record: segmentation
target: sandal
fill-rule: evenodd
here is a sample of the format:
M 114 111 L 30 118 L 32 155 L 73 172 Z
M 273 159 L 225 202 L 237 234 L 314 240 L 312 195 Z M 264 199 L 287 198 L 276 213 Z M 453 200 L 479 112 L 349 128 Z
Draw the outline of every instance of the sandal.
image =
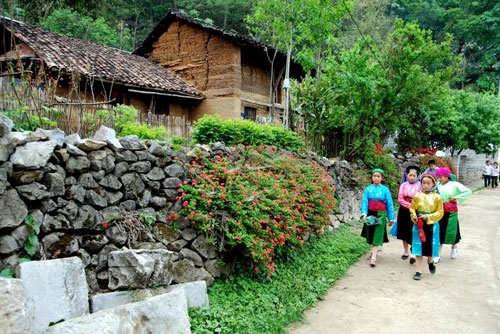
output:
M 402 254 L 401 259 L 403 260 L 407 260 L 409 258 L 409 254 Z
M 376 265 L 376 259 L 372 258 L 370 258 L 370 265 L 371 267 L 375 267 Z

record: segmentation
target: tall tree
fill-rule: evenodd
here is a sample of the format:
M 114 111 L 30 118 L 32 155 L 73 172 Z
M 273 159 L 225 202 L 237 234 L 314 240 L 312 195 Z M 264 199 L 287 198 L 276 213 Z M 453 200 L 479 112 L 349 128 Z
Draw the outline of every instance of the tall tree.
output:
M 347 10 L 347 15 L 340 26 L 337 33 L 339 49 L 349 49 L 360 40 L 369 39 L 376 45 L 381 45 L 385 43 L 389 35 L 393 31 L 395 17 L 391 11 L 393 0 L 358 0 L 353 2 L 353 6 L 351 10 Z
M 344 8 L 349 6 L 349 1 L 343 1 L 342 6 L 328 0 L 257 0 L 252 15 L 247 18 L 251 29 L 260 40 L 286 52 L 287 60 L 285 75 L 285 96 L 284 126 L 288 127 L 291 123 L 289 109 L 289 70 L 292 53 L 308 72 L 315 69 L 319 76 L 325 60 L 332 55 L 332 51 L 335 45 L 334 32 L 345 12 Z
M 417 21 L 423 28 L 432 30 L 436 40 L 440 40 L 450 32 L 454 37 L 453 49 L 455 53 L 463 58 L 460 80 L 456 83 L 457 88 L 470 87 L 478 91 L 484 91 L 495 92 L 499 91 L 500 67 L 500 2 L 488 0 L 465 1 L 459 0 L 397 0 L 393 6 L 394 12 L 406 21 Z
M 415 24 L 405 24 L 400 20 L 396 22 L 395 29 L 385 45 L 375 46 L 365 40 L 360 42 L 349 50 L 342 51 L 337 59 L 331 62 L 324 75 L 320 79 L 305 81 L 297 86 L 298 101 L 305 119 L 307 131 L 314 130 L 314 143 L 318 144 L 321 137 L 322 147 L 311 147 L 315 150 L 321 150 L 328 155 L 341 155 L 348 159 L 362 157 L 365 152 L 369 152 L 373 144 L 383 142 L 388 136 L 399 132 L 398 142 L 402 145 L 407 145 L 408 138 L 419 137 L 421 129 L 426 128 L 429 117 L 421 113 L 430 110 L 429 106 L 441 99 L 446 92 L 447 83 L 454 74 L 453 57 L 450 48 L 450 40 L 437 44 L 433 42 L 429 32 L 422 30 Z M 311 88 L 306 85 L 313 85 L 319 88 Z

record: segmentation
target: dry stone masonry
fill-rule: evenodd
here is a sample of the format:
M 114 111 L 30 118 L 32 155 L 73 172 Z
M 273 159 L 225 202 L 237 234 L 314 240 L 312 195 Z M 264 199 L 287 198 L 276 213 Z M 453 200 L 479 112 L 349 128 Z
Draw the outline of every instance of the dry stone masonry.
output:
M 185 220 L 169 221 L 166 216 L 177 211 L 182 206 L 177 199 L 177 186 L 185 178 L 185 170 L 177 161 L 189 161 L 191 153 L 187 150 L 176 152 L 165 142 L 150 141 L 144 142 L 133 136 L 115 139 L 114 130 L 102 127 L 92 139 L 80 139 L 78 135 L 67 136 L 60 130 L 38 130 L 32 133 L 24 132 L 11 132 L 12 122 L 5 118 L 0 121 L 2 125 L 0 144 L 0 268 L 16 270 L 26 252 L 24 248 L 30 237 L 39 239 L 38 248 L 32 259 L 52 259 L 76 256 L 82 260 L 90 292 L 141 288 L 204 280 L 210 285 L 220 274 L 216 259 L 217 255 L 205 241 L 205 237 L 195 232 Z M 33 235 L 25 221 L 28 215 L 40 229 L 39 235 Z M 150 219 L 151 228 L 145 225 L 144 219 Z

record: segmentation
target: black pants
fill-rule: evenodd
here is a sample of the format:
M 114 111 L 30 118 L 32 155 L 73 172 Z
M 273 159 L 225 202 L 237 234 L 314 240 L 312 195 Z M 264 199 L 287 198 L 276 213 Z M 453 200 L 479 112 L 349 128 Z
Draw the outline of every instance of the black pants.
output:
M 484 187 L 488 187 L 490 184 L 491 179 L 490 175 L 484 175 L 483 173 L 484 183 Z
M 491 176 L 491 184 L 492 188 L 496 188 L 498 185 L 498 178 L 500 177 L 496 176 Z

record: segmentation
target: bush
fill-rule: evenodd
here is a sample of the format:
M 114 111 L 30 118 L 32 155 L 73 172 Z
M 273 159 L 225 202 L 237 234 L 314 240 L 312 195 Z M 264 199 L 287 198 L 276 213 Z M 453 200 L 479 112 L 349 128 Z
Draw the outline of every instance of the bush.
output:
M 118 105 L 112 110 L 98 110 L 95 116 L 99 121 L 101 123 L 111 123 L 115 130 L 117 137 L 123 137 L 129 135 L 136 135 L 142 139 L 149 139 L 164 140 L 168 133 L 168 130 L 163 126 L 151 126 L 147 124 L 137 122 L 138 111 L 132 106 L 122 105 Z
M 121 137 L 129 135 L 136 135 L 142 139 L 153 139 L 160 140 L 165 139 L 169 131 L 163 126 L 150 126 L 146 124 L 142 123 L 131 123 L 129 124 L 125 124 L 119 134 L 120 138 Z
M 39 111 L 34 115 L 30 114 L 29 108 L 26 106 L 22 106 L 16 110 L 5 110 L 1 111 L 2 114 L 13 121 L 13 127 L 15 131 L 34 131 L 39 128 L 42 129 L 52 129 L 57 127 L 57 122 L 53 121 L 51 117 L 56 117 L 62 113 L 62 112 L 54 108 L 50 108 L 45 106 Z
M 254 122 L 246 120 L 222 120 L 220 116 L 214 116 L 206 115 L 195 122 L 193 134 L 193 140 L 195 143 L 208 144 L 220 141 L 230 146 L 238 144 L 249 145 L 273 145 L 292 152 L 297 152 L 305 147 L 303 140 L 294 132 L 279 126 L 258 124 Z
M 335 207 L 334 192 L 329 175 L 324 168 L 315 163 L 299 159 L 290 153 L 278 152 L 277 148 L 269 146 L 250 147 L 246 148 L 241 145 L 236 148 L 234 156 L 239 158 L 232 161 L 226 156 L 218 155 L 214 162 L 206 158 L 193 160 L 187 168 L 190 181 L 185 181 L 179 187 L 179 198 L 182 202 L 182 208 L 177 214 L 169 216 L 169 220 L 177 220 L 179 216 L 189 220 L 195 229 L 207 233 L 211 242 L 225 254 L 249 260 L 254 271 L 271 276 L 275 270 L 274 257 L 286 253 L 287 249 L 301 247 L 310 233 L 318 231 L 330 223 L 329 216 Z

